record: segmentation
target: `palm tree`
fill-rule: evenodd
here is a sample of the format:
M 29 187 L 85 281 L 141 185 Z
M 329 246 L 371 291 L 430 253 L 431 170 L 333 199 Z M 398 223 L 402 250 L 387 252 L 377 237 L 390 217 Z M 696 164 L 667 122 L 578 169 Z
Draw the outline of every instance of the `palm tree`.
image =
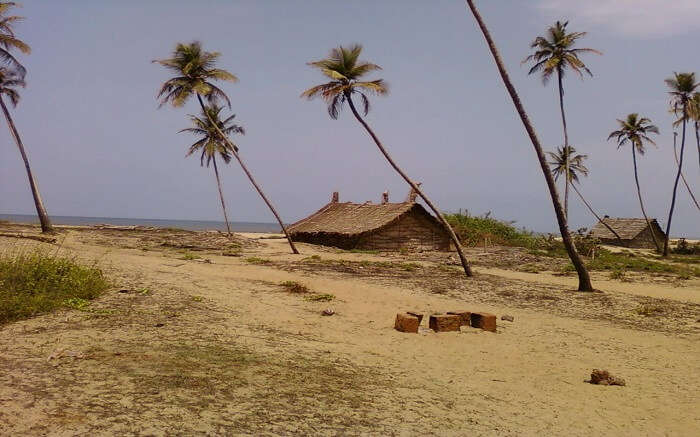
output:
M 3 67 L 0 67 L 0 105 L 4 114 L 12 135 L 18 147 L 25 166 L 38 216 L 41 224 L 42 232 L 47 233 L 54 233 L 51 222 L 45 208 L 35 179 L 31 170 L 28 158 L 23 143 L 3 98 L 3 96 L 8 98 L 13 107 L 15 108 L 20 98 L 17 88 L 27 86 L 20 72 Z
M 563 147 L 558 147 L 556 152 L 547 152 L 553 160 L 549 162 L 556 182 L 560 176 L 566 175 L 566 168 L 568 163 L 568 173 L 571 186 L 584 204 L 595 217 L 602 224 L 621 242 L 621 238 L 617 232 L 602 219 L 600 217 L 582 195 L 575 184 L 580 184 L 579 174 L 588 177 L 589 171 L 584 162 L 589 156 L 576 154 L 576 150 L 572 145 L 567 148 Z
M 692 97 L 688 102 L 687 107 L 687 117 L 683 117 L 682 113 L 678 113 L 680 108 L 682 111 L 682 106 L 678 107 L 672 107 L 671 112 L 674 112 L 679 117 L 673 124 L 674 128 L 686 121 L 693 122 L 695 129 L 696 140 L 698 152 L 699 166 L 700 164 L 700 92 L 695 92 Z M 684 175 L 680 177 L 684 179 Z
M 384 95 L 388 93 L 387 84 L 381 79 L 370 81 L 359 80 L 368 73 L 381 69 L 378 65 L 358 60 L 363 47 L 357 43 L 346 48 L 341 46 L 331 50 L 329 57 L 318 61 L 307 63 L 313 67 L 318 68 L 324 76 L 331 79 L 329 82 L 315 86 L 303 92 L 300 96 L 310 99 L 320 96 L 327 102 L 329 115 L 333 119 L 337 119 L 342 106 L 347 102 L 354 116 L 372 138 L 382 154 L 393 168 L 424 201 L 437 217 L 449 235 L 456 248 L 466 275 L 472 277 L 472 271 L 462 249 L 461 245 L 452 228 L 447 222 L 444 217 L 414 181 L 400 168 L 389 154 L 374 132 L 362 117 L 355 106 L 352 96 L 357 96 L 361 102 L 364 115 L 368 113 L 370 104 L 367 94 Z
M 659 129 L 655 125 L 651 124 L 651 120 L 645 117 L 641 117 L 636 113 L 630 113 L 625 120 L 617 119 L 621 129 L 611 132 L 608 137 L 608 140 L 616 138 L 618 150 L 629 141 L 631 144 L 635 180 L 641 209 L 657 250 L 661 250 L 660 246 L 644 208 L 639 181 L 636 157 L 637 152 L 643 156 L 645 152 L 645 142 L 655 145 L 657 144 L 648 136 L 650 133 L 659 134 Z
M 219 115 L 223 108 L 215 104 L 212 104 L 205 107 L 200 118 L 194 115 L 190 115 L 193 127 L 183 129 L 178 132 L 186 132 L 202 136 L 196 142 L 189 147 L 186 156 L 190 156 L 196 152 L 201 152 L 200 157 L 200 165 L 204 167 L 205 161 L 208 168 L 211 162 L 214 168 L 220 198 L 228 234 L 231 235 L 231 232 L 224 199 L 217 165 L 216 156 L 218 155 L 226 164 L 230 163 L 232 156 L 237 150 L 230 147 L 228 143 L 221 138 L 218 132 L 222 132 L 226 135 L 239 134 L 244 134 L 244 129 L 240 126 L 233 123 L 234 114 L 222 121 Z M 212 119 L 218 128 L 217 130 L 212 124 Z
M 692 99 L 689 103 L 688 111 L 689 115 L 693 120 L 695 129 L 696 142 L 698 154 L 699 165 L 700 167 L 700 92 L 695 92 Z
M 684 175 L 681 171 L 681 179 L 686 187 L 687 190 L 697 209 L 700 211 L 700 204 L 697 200 Z M 673 145 L 674 153 L 674 158 L 677 166 L 679 162 L 677 151 L 677 139 L 678 133 L 674 131 L 673 133 L 674 137 Z
M 18 5 L 13 2 L 0 2 L 0 62 L 7 65 L 0 68 L 0 104 L 14 139 L 19 149 L 26 168 L 35 205 L 43 233 L 52 233 L 53 229 L 39 192 L 36 181 L 32 173 L 23 143 L 5 103 L 2 98 L 3 95 L 7 97 L 15 108 L 20 98 L 17 88 L 26 86 L 24 79 L 26 68 L 12 55 L 11 50 L 17 49 L 28 55 L 31 50 L 29 46 L 15 36 L 13 25 L 24 18 L 17 16 L 7 16 L 8 11 Z
M 700 85 L 695 79 L 695 73 L 674 73 L 674 77 L 665 80 L 667 86 L 672 90 L 668 93 L 671 95 L 671 106 L 676 114 L 680 114 L 682 122 L 682 130 L 680 155 L 677 174 L 675 180 L 670 210 L 667 224 L 666 235 L 663 252 L 664 257 L 668 255 L 670 236 L 671 223 L 675 206 L 677 188 L 680 177 L 682 171 L 686 133 L 686 126 L 689 116 L 688 107 L 693 106 L 690 102 L 693 96 L 693 94 Z
M 0 2 L 0 62 L 4 63 L 9 67 L 17 72 L 19 77 L 24 78 L 26 71 L 24 67 L 9 51 L 16 49 L 20 50 L 23 54 L 29 54 L 31 51 L 29 45 L 18 39 L 14 33 L 13 26 L 16 22 L 21 21 L 24 17 L 16 16 L 6 16 L 9 10 L 18 5 L 14 2 Z
M 160 107 L 170 102 L 175 107 L 181 107 L 188 101 L 191 96 L 196 95 L 204 115 L 210 115 L 205 109 L 204 98 L 211 104 L 215 104 L 222 99 L 230 109 L 230 101 L 226 93 L 211 82 L 215 80 L 234 82 L 238 80 L 235 76 L 226 70 L 215 68 L 216 61 L 221 54 L 217 52 L 208 52 L 203 50 L 200 42 L 195 41 L 189 44 L 178 43 L 173 53 L 172 58 L 153 61 L 176 73 L 176 77 L 170 79 L 163 84 L 157 96 L 160 100 Z M 229 150 L 237 160 L 253 186 L 276 218 L 294 254 L 299 254 L 279 215 L 241 159 L 238 149 L 221 130 L 216 122 L 210 119 L 210 124 L 217 132 L 219 136 L 227 145 Z
M 574 48 L 578 39 L 586 35 L 586 32 L 575 32 L 567 33 L 568 21 L 564 22 L 557 21 L 554 26 L 548 28 L 545 36 L 538 36 L 529 46 L 536 51 L 524 59 L 521 63 L 535 62 L 527 74 L 533 74 L 541 71 L 542 82 L 546 85 L 553 74 L 557 74 L 560 107 L 564 136 L 564 148 L 569 147 L 569 142 L 566 118 L 564 108 L 564 96 L 563 79 L 567 69 L 571 69 L 583 79 L 583 71 L 591 76 L 591 72 L 579 58 L 579 54 L 584 53 L 603 54 L 597 50 L 589 48 Z M 564 211 L 568 218 L 568 199 L 570 178 L 566 177 L 565 182 Z M 569 166 L 568 161 L 565 165 L 565 174 L 569 173 Z
M 564 245 L 571 260 L 578 274 L 579 282 L 578 291 L 594 291 L 587 269 L 574 244 L 569 231 L 566 217 L 557 192 L 554 179 L 549 169 L 544 152 L 534 129 L 518 95 L 509 77 L 497 48 L 478 10 L 474 4 L 473 0 L 466 0 L 467 4 L 473 15 L 485 39 L 496 64 L 498 71 L 511 98 L 532 143 L 536 153 L 549 190 Z

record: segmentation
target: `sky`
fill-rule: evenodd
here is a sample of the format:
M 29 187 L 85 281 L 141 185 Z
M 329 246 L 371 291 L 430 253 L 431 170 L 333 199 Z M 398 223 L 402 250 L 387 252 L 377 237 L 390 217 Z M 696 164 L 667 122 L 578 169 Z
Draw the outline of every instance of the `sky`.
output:
M 487 214 L 543 233 L 557 230 L 552 205 L 534 150 L 504 88 L 483 39 L 463 0 L 369 0 L 149 1 L 25 0 L 18 12 L 27 19 L 16 27 L 16 34 L 33 48 L 31 55 L 17 55 L 29 70 L 19 106 L 10 110 L 24 142 L 49 215 L 210 220 L 222 220 L 213 168 L 200 167 L 198 157 L 185 158 L 185 150 L 196 138 L 177 132 L 188 126 L 187 114 L 198 113 L 195 100 L 184 108 L 158 107 L 155 95 L 170 73 L 150 60 L 167 58 L 177 42 L 201 41 L 205 49 L 221 53 L 219 65 L 240 77 L 237 84 L 221 84 L 232 100 L 232 110 L 247 135 L 234 137 L 242 156 L 287 223 L 303 218 L 329 201 L 332 191 L 339 191 L 341 201 L 378 201 L 386 189 L 394 201 L 404 200 L 409 188 L 392 170 L 347 107 L 336 121 L 329 118 L 323 100 L 308 101 L 299 97 L 302 91 L 325 80 L 305 63 L 325 57 L 333 46 L 358 42 L 365 46 L 361 57 L 384 67 L 368 79 L 384 78 L 391 88 L 388 97 L 374 97 L 367 120 L 395 159 L 443 211 L 467 210 L 472 214 Z M 520 61 L 530 53 L 529 43 L 558 19 L 570 20 L 569 30 L 589 32 L 579 45 L 604 52 L 583 58 L 595 76 L 582 80 L 571 74 L 564 81 L 570 143 L 586 155 L 590 176 L 581 181 L 581 191 L 602 216 L 641 217 L 629 146 L 619 149 L 606 137 L 630 111 L 651 118 L 662 132 L 637 163 L 647 212 L 665 227 L 675 175 L 668 96 L 664 80 L 674 72 L 699 71 L 700 0 L 494 0 L 477 2 L 545 148 L 551 150 L 564 143 L 555 83 L 544 86 Z M 35 210 L 19 153 L 4 123 L 0 131 L 0 213 L 33 214 Z M 234 161 L 219 171 L 231 221 L 274 222 L 273 217 Z M 700 236 L 700 217 L 681 183 L 671 235 Z M 694 132 L 687 133 L 685 175 L 700 195 L 700 174 Z M 595 220 L 572 192 L 570 200 L 570 228 L 591 227 Z

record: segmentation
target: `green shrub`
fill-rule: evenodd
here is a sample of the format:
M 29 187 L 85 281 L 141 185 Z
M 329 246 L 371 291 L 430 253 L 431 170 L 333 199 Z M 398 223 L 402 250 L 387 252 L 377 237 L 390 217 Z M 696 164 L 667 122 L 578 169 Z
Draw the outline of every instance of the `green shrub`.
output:
M 245 261 L 251 264 L 258 265 L 263 265 L 270 264 L 272 261 L 268 259 L 257 257 L 247 257 L 249 258 L 245 258 Z
M 623 269 L 615 269 L 609 273 L 609 278 L 615 280 L 619 280 L 623 282 L 630 282 L 631 280 L 628 276 L 627 278 L 626 271 Z
M 306 301 L 319 302 L 328 301 L 332 301 L 336 297 L 332 294 L 313 294 L 305 297 Z
M 310 292 L 309 288 L 302 284 L 298 282 L 294 281 L 285 281 L 279 284 L 289 292 L 299 294 L 304 294 Z
M 606 271 L 625 271 L 644 272 L 654 274 L 674 274 L 681 278 L 700 277 L 700 268 L 688 265 L 681 265 L 663 262 L 638 256 L 631 252 L 624 252 L 614 253 L 600 247 L 596 252 L 596 257 L 586 263 L 589 270 Z M 563 270 L 573 270 L 573 266 L 569 263 Z
M 516 246 L 537 249 L 541 248 L 542 238 L 534 233 L 525 229 L 518 229 L 513 226 L 513 222 L 506 222 L 490 217 L 490 212 L 481 216 L 472 216 L 468 213 L 460 213 L 445 214 L 445 218 L 452 227 L 464 246 L 481 246 L 487 240 L 494 245 Z
M 675 248 L 671 249 L 671 253 L 682 255 L 700 255 L 700 243 L 696 243 L 692 244 L 688 243 L 685 238 L 681 238 Z
M 639 315 L 647 316 L 648 317 L 662 314 L 666 312 L 666 310 L 663 306 L 654 304 L 643 304 L 635 308 L 634 312 Z
M 185 252 L 181 258 L 179 259 L 186 260 L 193 260 L 200 259 L 201 257 L 201 256 L 194 254 L 190 252 Z
M 89 300 L 98 297 L 109 285 L 101 270 L 94 265 L 89 266 L 81 265 L 74 258 L 52 255 L 42 251 L 11 254 L 7 253 L 0 254 L 0 324 L 27 318 L 65 306 L 82 310 L 86 308 Z

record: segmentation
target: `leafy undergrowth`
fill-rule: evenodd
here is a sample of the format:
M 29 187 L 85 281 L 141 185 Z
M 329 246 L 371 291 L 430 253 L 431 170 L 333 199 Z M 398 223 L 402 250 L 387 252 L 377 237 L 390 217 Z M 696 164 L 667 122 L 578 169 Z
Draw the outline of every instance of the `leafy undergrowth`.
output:
M 518 229 L 513 226 L 513 222 L 506 222 L 491 217 L 487 214 L 483 216 L 472 216 L 467 213 L 462 214 L 462 213 L 445 214 L 446 219 L 462 242 L 463 245 L 471 247 L 483 245 L 487 241 L 489 245 L 496 245 L 526 247 L 532 249 L 538 249 L 542 248 L 542 237 L 532 232 L 525 229 Z
M 355 261 L 335 259 L 324 259 L 318 255 L 315 255 L 302 259 L 302 262 L 313 265 L 314 264 L 332 265 L 333 266 L 346 267 L 350 269 L 397 269 L 409 272 L 418 270 L 422 268 L 421 264 L 413 262 L 381 261 L 375 261 L 363 260 Z
M 599 271 L 631 271 L 648 273 L 653 274 L 668 274 L 677 276 L 681 279 L 689 279 L 693 277 L 700 277 L 700 268 L 686 264 L 670 263 L 651 259 L 636 255 L 631 252 L 622 252 L 616 253 L 603 249 L 599 249 L 595 258 L 587 260 L 586 264 L 590 270 Z M 566 271 L 573 271 L 573 265 L 569 264 L 563 269 Z
M 64 306 L 75 307 L 99 296 L 109 285 L 101 270 L 95 265 L 82 265 L 72 258 L 64 256 L 52 255 L 46 252 L 38 250 L 33 252 L 5 253 L 0 254 L 0 324 L 28 318 L 38 314 L 48 312 Z
M 285 281 L 279 284 L 285 288 L 288 292 L 296 294 L 302 294 L 311 293 L 310 289 L 306 286 L 298 282 L 294 281 Z

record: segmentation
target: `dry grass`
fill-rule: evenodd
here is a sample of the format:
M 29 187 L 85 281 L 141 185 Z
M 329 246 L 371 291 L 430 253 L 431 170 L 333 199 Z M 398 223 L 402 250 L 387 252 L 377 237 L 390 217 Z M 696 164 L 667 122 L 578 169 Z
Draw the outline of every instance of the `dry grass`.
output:
M 415 270 L 404 269 L 401 262 L 359 262 L 315 260 L 307 258 L 299 262 L 276 263 L 276 267 L 287 271 L 321 275 L 332 272 L 354 278 L 358 277 L 385 285 L 393 285 L 398 281 L 416 291 L 445 295 L 471 302 L 480 302 L 484 304 L 536 310 L 589 321 L 599 320 L 636 329 L 676 333 L 699 333 L 700 327 L 695 321 L 700 319 L 700 305 L 692 303 L 650 298 L 621 293 L 584 293 L 563 289 L 559 286 L 512 280 L 490 275 L 480 274 L 467 280 L 459 269 L 446 266 L 421 266 Z M 636 309 L 644 304 L 652 304 L 666 309 L 655 316 L 668 319 L 668 323 L 649 324 Z
M 391 396 L 395 383 L 380 369 L 363 367 L 319 350 L 300 347 L 304 338 L 278 329 L 249 325 L 235 337 L 218 335 L 229 330 L 230 312 L 219 312 L 211 303 L 177 290 L 159 290 L 157 283 L 146 286 L 132 284 L 128 293 L 109 293 L 95 305 L 111 311 L 99 318 L 77 311 L 69 324 L 61 317 L 43 316 L 39 328 L 18 330 L 2 344 L 11 351 L 0 358 L 0 383 L 18 397 L 27 395 L 27 386 L 41 397 L 41 410 L 49 410 L 50 419 L 33 423 L 27 434 L 51 434 L 59 430 L 73 434 L 150 434 L 155 429 L 167 429 L 168 433 L 190 435 L 202 433 L 203 423 L 212 434 L 316 434 L 320 430 L 352 430 L 359 433 L 389 433 L 392 428 L 378 418 L 386 416 L 373 405 L 377 398 Z M 70 352 L 48 362 L 45 353 L 29 345 L 58 336 L 62 339 L 61 347 Z M 0 434 L 11 432 L 12 416 L 0 410 Z M 272 347 L 251 346 L 250 335 L 268 342 Z M 136 289 L 149 289 L 151 293 L 141 293 Z M 89 332 L 90 341 L 85 341 L 85 332 Z

